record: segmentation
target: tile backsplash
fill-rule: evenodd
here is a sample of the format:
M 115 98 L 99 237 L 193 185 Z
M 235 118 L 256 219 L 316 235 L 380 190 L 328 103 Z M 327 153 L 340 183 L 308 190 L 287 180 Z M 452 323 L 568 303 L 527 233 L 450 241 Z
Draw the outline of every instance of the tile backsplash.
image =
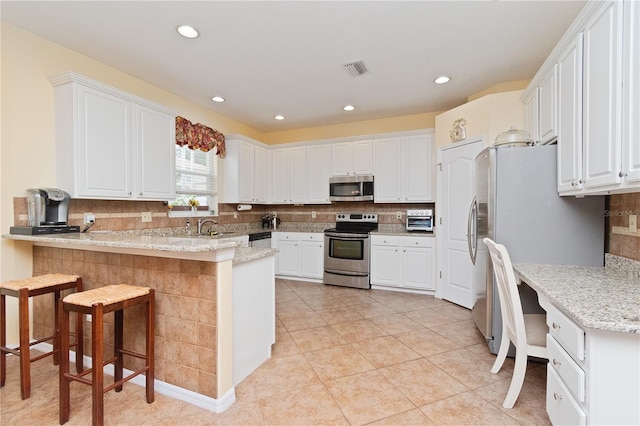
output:
M 613 232 L 613 227 L 629 227 L 629 215 L 635 215 L 640 219 L 640 193 L 629 193 L 625 194 L 612 195 L 608 197 L 606 216 L 607 237 L 605 251 L 611 254 L 640 261 L 640 236 L 618 234 Z
M 403 225 L 405 210 L 414 209 L 435 208 L 434 204 L 417 203 L 413 204 L 378 204 L 371 202 L 342 202 L 323 205 L 254 205 L 251 211 L 237 211 L 237 204 L 219 204 L 219 215 L 217 220 L 221 226 L 235 225 L 259 228 L 262 223 L 262 216 L 270 212 L 276 212 L 283 224 L 303 223 L 335 224 L 335 214 L 342 212 L 361 212 L 366 213 L 375 212 L 379 214 L 380 225 Z M 69 206 L 69 224 L 83 227 L 83 213 L 92 212 L 97 220 L 91 230 L 110 230 L 114 231 L 184 227 L 187 218 L 169 218 L 167 205 L 159 201 L 123 201 L 72 199 Z M 28 222 L 26 197 L 14 197 L 14 222 L 16 226 L 26 226 Z M 142 212 L 152 212 L 152 222 L 142 222 Z M 400 220 L 396 218 L 396 212 L 401 212 L 404 217 Z

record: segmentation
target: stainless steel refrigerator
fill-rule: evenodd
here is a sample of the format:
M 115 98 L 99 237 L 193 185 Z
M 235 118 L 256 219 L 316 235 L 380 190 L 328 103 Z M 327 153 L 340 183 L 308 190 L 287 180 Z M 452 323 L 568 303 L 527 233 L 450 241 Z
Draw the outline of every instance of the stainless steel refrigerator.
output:
M 513 263 L 534 263 L 588 265 L 602 266 L 604 262 L 604 196 L 592 196 L 580 198 L 559 196 L 557 190 L 557 145 L 522 147 L 488 147 L 475 158 L 475 189 L 469 215 L 468 238 L 470 256 L 475 263 L 476 275 L 486 276 L 486 280 L 480 280 L 476 289 L 476 301 L 472 313 L 475 322 L 487 340 L 491 352 L 497 353 L 500 345 L 502 329 L 500 306 L 490 258 L 482 239 L 488 237 L 506 246 Z M 520 291 L 524 313 L 543 312 L 538 304 L 536 293 L 527 286 L 522 285 Z

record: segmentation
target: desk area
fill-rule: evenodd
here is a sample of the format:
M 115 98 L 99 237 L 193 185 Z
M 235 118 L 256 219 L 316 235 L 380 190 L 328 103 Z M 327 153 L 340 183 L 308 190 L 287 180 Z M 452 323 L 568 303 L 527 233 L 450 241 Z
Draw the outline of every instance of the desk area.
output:
M 547 337 L 547 347 L 549 358 L 547 380 L 547 410 L 552 424 L 640 424 L 640 276 L 636 271 L 618 267 L 616 260 L 607 255 L 607 267 L 589 267 L 533 264 L 514 264 L 515 276 L 538 293 L 540 305 L 546 310 L 549 329 Z

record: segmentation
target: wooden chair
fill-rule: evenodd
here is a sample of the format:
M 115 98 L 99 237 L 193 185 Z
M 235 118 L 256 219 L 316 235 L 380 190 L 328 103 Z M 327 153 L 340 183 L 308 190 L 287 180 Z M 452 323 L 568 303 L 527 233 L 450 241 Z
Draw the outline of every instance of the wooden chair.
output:
M 528 356 L 532 356 L 540 358 L 547 359 L 546 342 L 546 334 L 548 330 L 546 323 L 546 316 L 542 314 L 523 314 L 522 306 L 512 265 L 508 252 L 504 246 L 496 243 L 487 237 L 483 239 L 489 250 L 494 268 L 501 308 L 502 318 L 502 339 L 497 357 L 491 370 L 494 374 L 498 373 L 506 358 L 511 343 L 513 343 L 516 349 L 515 365 L 511 383 L 503 404 L 504 408 L 512 408 L 520 393 L 524 380 Z
M 141 373 L 146 373 L 146 399 L 148 404 L 154 402 L 154 321 L 155 291 L 151 288 L 121 284 L 107 286 L 69 295 L 59 302 L 61 345 L 62 357 L 60 363 L 59 383 L 60 389 L 60 424 L 67 423 L 70 415 L 70 382 L 75 381 L 92 386 L 92 425 L 102 425 L 104 417 L 104 393 L 114 389 L 118 392 L 122 390 L 122 385 Z M 92 316 L 92 367 L 84 372 L 74 375 L 69 372 L 68 346 L 69 342 L 69 312 L 75 312 Z M 146 304 L 146 353 L 140 354 L 123 348 L 123 315 L 124 309 L 141 304 Z M 114 312 L 114 358 L 104 360 L 104 336 L 103 332 L 104 314 Z M 123 355 L 145 359 L 145 366 L 123 378 Z M 114 383 L 105 387 L 103 367 L 114 362 Z M 91 373 L 91 380 L 82 377 Z
M 0 387 L 4 386 L 6 378 L 6 355 L 10 353 L 20 357 L 20 368 L 21 396 L 23 400 L 30 398 L 31 386 L 30 363 L 52 355 L 54 365 L 58 365 L 60 350 L 60 339 L 58 317 L 58 302 L 60 298 L 61 291 L 74 288 L 76 292 L 82 291 L 82 278 L 76 275 L 56 274 L 47 274 L 30 278 L 8 281 L 0 284 Z M 54 334 L 30 343 L 29 320 L 29 298 L 45 294 L 52 294 L 54 299 Z M 19 346 L 15 348 L 6 347 L 6 296 L 17 297 L 19 307 Z M 76 368 L 79 373 L 83 370 L 83 340 L 82 319 L 78 318 L 76 322 L 76 349 Z M 32 358 L 30 351 L 31 346 L 52 340 L 53 350 Z

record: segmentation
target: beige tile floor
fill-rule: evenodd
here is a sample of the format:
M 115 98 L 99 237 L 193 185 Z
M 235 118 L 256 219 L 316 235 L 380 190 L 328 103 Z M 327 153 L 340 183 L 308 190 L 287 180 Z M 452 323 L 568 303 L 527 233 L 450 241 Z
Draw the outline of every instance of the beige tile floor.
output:
M 225 413 L 215 414 L 189 404 L 157 394 L 154 404 L 146 404 L 143 388 L 128 383 L 120 393 L 110 392 L 105 395 L 105 424 L 110 425 L 375 425 L 519 425 L 550 425 L 544 406 L 546 376 L 544 365 L 530 362 L 522 392 L 514 408 L 508 411 L 501 405 L 510 382 L 514 360 L 508 359 L 500 374 L 494 375 L 489 372 L 495 356 L 489 353 L 467 310 L 429 296 L 375 290 L 367 291 L 277 279 L 276 289 L 277 313 L 276 327 L 277 337 L 272 358 L 236 387 L 236 401 Z M 0 392 L 0 425 L 58 425 L 57 369 L 48 359 L 33 363 L 32 396 L 26 401 L 20 400 L 16 357 L 10 357 L 7 382 Z M 89 387 L 73 382 L 70 425 L 85 425 L 91 422 Z

